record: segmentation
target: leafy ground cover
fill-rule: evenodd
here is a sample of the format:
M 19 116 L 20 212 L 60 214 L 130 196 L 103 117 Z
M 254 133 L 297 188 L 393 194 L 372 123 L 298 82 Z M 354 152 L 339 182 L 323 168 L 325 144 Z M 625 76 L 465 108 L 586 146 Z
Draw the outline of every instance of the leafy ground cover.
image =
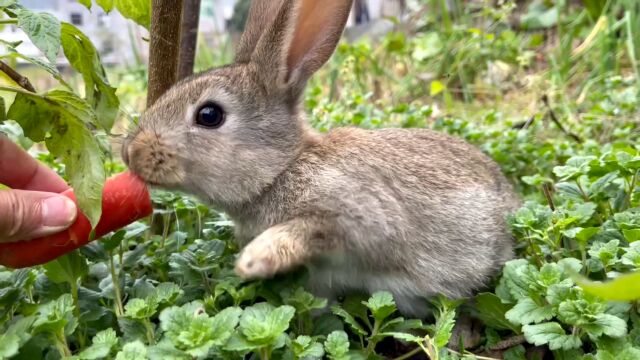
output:
M 507 263 L 491 287 L 471 299 L 425 299 L 434 314 L 430 319 L 405 319 L 398 314 L 390 293 L 354 294 L 333 305 L 305 291 L 305 269 L 262 282 L 241 282 L 232 271 L 237 249 L 233 241 L 233 225 L 225 217 L 186 195 L 154 190 L 154 215 L 44 266 L 14 271 L 0 268 L 0 358 L 23 359 L 244 359 L 375 359 L 379 358 L 484 359 L 640 359 L 640 315 L 633 288 L 598 293 L 619 301 L 606 301 L 577 282 L 612 280 L 640 268 L 640 155 L 638 146 L 640 9 L 635 1 L 615 1 L 584 1 L 583 7 L 560 1 L 536 1 L 517 7 L 510 1 L 494 8 L 457 1 L 459 13 L 440 12 L 441 1 L 416 2 L 410 21 L 378 40 L 342 44 L 331 63 L 311 82 L 306 100 L 311 123 L 323 132 L 337 126 L 386 127 L 428 127 L 462 137 L 489 153 L 518 188 L 526 203 L 509 221 L 517 246 L 517 258 Z M 14 1 L 3 1 L 4 12 L 25 31 L 32 31 L 24 22 L 34 18 L 60 30 L 60 46 L 83 82 L 80 90 L 66 83 L 53 67 L 41 63 L 62 86 L 44 93 L 32 93 L 11 84 L 1 90 L 17 93 L 0 128 L 26 147 L 44 139 L 50 152 L 36 154 L 70 180 L 90 200 L 106 174 L 117 173 L 124 167 L 110 152 L 111 128 L 119 105 L 98 57 L 74 58 L 75 45 L 91 50 L 93 45 L 71 26 L 15 6 Z M 138 102 L 144 70 L 125 72 L 119 100 L 130 105 Z M 454 324 L 463 322 L 463 314 L 474 318 L 475 331 L 461 340 L 454 332 Z M 76 143 L 82 140 L 85 158 L 64 158 L 64 144 Z M 3 59 L 19 56 L 19 47 L 12 45 Z M 32 108 L 42 112 L 35 124 Z

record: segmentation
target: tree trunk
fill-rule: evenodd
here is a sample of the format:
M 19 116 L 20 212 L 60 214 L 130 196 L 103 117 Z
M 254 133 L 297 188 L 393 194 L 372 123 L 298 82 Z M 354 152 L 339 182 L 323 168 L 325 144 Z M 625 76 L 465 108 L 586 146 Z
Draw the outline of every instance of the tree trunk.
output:
M 184 0 L 181 29 L 180 50 L 180 56 L 178 72 L 178 78 L 179 80 L 189 76 L 193 73 L 194 67 L 197 44 L 201 0 Z
M 183 0 L 152 0 L 152 14 L 150 34 L 149 63 L 149 76 L 147 100 L 147 108 L 153 105 L 157 99 L 173 85 L 177 80 L 180 43 L 179 45 L 182 7 Z

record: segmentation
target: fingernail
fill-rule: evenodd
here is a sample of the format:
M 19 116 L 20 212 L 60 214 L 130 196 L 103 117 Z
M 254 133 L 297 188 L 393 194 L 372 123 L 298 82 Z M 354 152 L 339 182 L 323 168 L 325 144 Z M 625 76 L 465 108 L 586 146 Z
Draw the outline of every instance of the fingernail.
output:
M 68 198 L 63 196 L 55 196 L 47 198 L 43 202 L 42 211 L 43 221 L 43 225 L 47 227 L 68 227 L 75 219 L 77 210 L 74 202 Z

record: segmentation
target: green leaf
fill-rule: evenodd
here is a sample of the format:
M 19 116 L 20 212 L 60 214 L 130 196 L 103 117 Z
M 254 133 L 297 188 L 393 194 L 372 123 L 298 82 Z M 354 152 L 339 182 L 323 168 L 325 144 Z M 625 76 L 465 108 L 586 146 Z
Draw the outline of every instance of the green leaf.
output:
M 313 310 L 326 308 L 327 304 L 327 300 L 325 299 L 317 298 L 312 294 L 306 291 L 301 287 L 296 289 L 296 290 L 293 294 L 285 292 L 282 294 L 284 303 L 292 306 L 296 309 L 297 313 L 309 312 Z
M 111 130 L 119 110 L 119 101 L 116 95 L 116 89 L 110 86 L 108 81 L 98 53 L 92 43 L 81 31 L 71 24 L 63 23 L 61 30 L 61 40 L 64 53 L 72 67 L 77 71 L 82 74 L 85 86 L 85 94 L 86 100 L 95 111 L 96 124 L 108 132 Z
M 32 338 L 31 331 L 31 327 L 34 322 L 35 318 L 30 317 L 20 319 L 11 325 L 4 334 L 0 334 L 0 359 L 8 359 L 18 354 L 21 347 L 27 343 Z
M 527 297 L 519 300 L 515 306 L 505 314 L 506 319 L 515 324 L 524 325 L 541 322 L 552 319 L 554 315 L 553 308 L 549 305 L 539 306 L 532 298 Z
M 374 317 L 377 321 L 381 321 L 385 319 L 390 315 L 396 311 L 396 305 L 393 298 L 392 293 L 384 291 L 380 291 L 375 293 L 365 302 L 362 303 L 367 306 L 371 311 Z
M 74 251 L 43 265 L 49 279 L 57 283 L 63 283 L 65 282 L 70 284 L 75 283 L 88 273 L 88 267 L 86 259 L 80 255 L 78 251 Z
M 291 349 L 292 349 L 296 359 L 312 360 L 317 359 L 321 359 L 324 355 L 324 349 L 322 345 L 314 340 L 308 336 L 301 335 L 291 342 Z
M 592 281 L 574 274 L 574 281 L 586 292 L 606 300 L 621 301 L 630 301 L 640 299 L 640 272 L 633 272 L 635 273 L 624 274 L 619 276 L 613 280 L 606 282 L 600 282 Z
M 118 344 L 118 340 L 116 332 L 112 329 L 106 329 L 96 334 L 93 339 L 92 345 L 82 351 L 78 354 L 78 358 L 84 360 L 90 360 L 107 358 L 111 353 L 114 347 Z
M 209 353 L 210 349 L 214 346 L 221 346 L 225 344 L 233 333 L 242 312 L 241 308 L 231 307 L 226 308 L 212 318 L 208 316 L 204 310 L 202 303 L 198 302 L 193 302 L 179 307 L 171 307 L 164 310 L 160 315 L 161 328 L 165 331 L 165 334 L 171 341 L 176 348 L 185 352 L 194 357 L 202 357 Z
M 12 5 L 16 3 L 16 0 L 0 0 L 0 7 L 7 7 Z
M 154 301 L 150 301 L 138 298 L 135 298 L 130 300 L 125 306 L 125 316 L 130 318 L 139 320 L 143 319 L 147 319 L 153 316 L 157 310 L 158 303 Z
M 153 300 L 159 304 L 169 303 L 167 304 L 172 304 L 176 302 L 178 298 L 182 296 L 184 292 L 177 284 L 173 283 L 161 283 L 155 288 L 153 294 L 149 295 L 155 299 Z
M 68 91 L 54 90 L 42 96 L 36 94 L 18 93 L 7 115 L 17 121 L 24 130 L 26 135 L 34 141 L 41 141 L 46 140 L 47 147 L 54 156 L 62 158 L 70 184 L 74 191 L 80 208 L 94 227 L 100 218 L 102 207 L 102 190 L 105 179 L 105 173 L 103 163 L 103 154 L 96 139 L 84 124 L 91 122 L 91 112 L 86 112 L 89 108 L 83 105 L 83 100 Z
M 75 307 L 72 296 L 69 294 L 64 294 L 57 299 L 39 306 L 36 315 L 36 319 L 33 325 L 33 333 L 36 334 L 41 332 L 53 334 L 58 334 L 62 332 L 67 335 L 72 334 L 77 326 L 77 319 L 73 316 L 73 311 Z
M 107 13 L 108 13 L 113 9 L 114 5 L 114 0 L 96 0 L 97 4 Z
M 140 360 L 147 359 L 147 348 L 141 341 L 136 341 L 131 343 L 125 344 L 123 348 L 116 356 L 116 360 Z
M 456 314 L 455 307 L 450 306 L 447 299 L 446 303 L 441 301 L 441 305 L 439 307 L 439 312 L 436 317 L 436 321 L 434 330 L 433 339 L 434 344 L 439 348 L 444 348 L 448 343 L 452 335 L 454 324 L 455 326 L 455 318 Z
M 367 332 L 357 321 L 350 313 L 336 305 L 332 307 L 332 312 L 336 315 L 342 318 L 352 329 L 354 331 L 359 335 L 363 336 L 367 335 Z
M 148 29 L 150 28 L 151 18 L 151 0 L 113 0 L 113 3 L 118 10 L 124 17 L 132 20 L 138 24 Z
M 562 326 L 556 322 L 548 322 L 540 324 L 523 326 L 523 332 L 527 341 L 537 346 L 548 345 L 551 350 L 563 349 L 568 350 L 580 347 L 583 343 L 578 336 L 566 333 Z
M 482 293 L 476 296 L 476 309 L 478 312 L 478 316 L 483 322 L 485 324 L 493 328 L 503 330 L 511 330 L 517 333 L 520 331 L 520 326 L 515 325 L 506 319 L 505 315 L 514 305 L 504 303 L 497 295 L 490 293 Z
M 60 21 L 52 15 L 47 13 L 38 13 L 22 8 L 15 12 L 17 13 L 18 25 L 28 36 L 35 46 L 43 52 L 45 56 L 51 63 L 55 63 L 57 58 L 61 43 L 60 44 L 61 26 Z
M 85 6 L 87 9 L 91 9 L 92 4 L 92 0 L 78 0 L 78 2 Z
M 295 309 L 291 306 L 285 305 L 275 308 L 271 305 L 267 303 L 259 303 L 245 309 L 240 320 L 240 331 L 250 342 L 267 345 L 273 341 L 289 328 L 289 324 L 295 313 Z
M 595 316 L 594 325 L 599 327 L 598 335 L 603 334 L 613 338 L 619 338 L 627 335 L 627 323 L 622 319 L 616 316 L 608 314 L 598 314 Z
M 623 229 L 622 232 L 627 242 L 632 243 L 637 241 L 640 240 L 640 229 Z
M 339 360 L 348 359 L 349 346 L 350 347 L 348 338 L 347 334 L 343 331 L 335 331 L 329 334 L 325 342 L 324 347 L 329 359 L 335 360 Z

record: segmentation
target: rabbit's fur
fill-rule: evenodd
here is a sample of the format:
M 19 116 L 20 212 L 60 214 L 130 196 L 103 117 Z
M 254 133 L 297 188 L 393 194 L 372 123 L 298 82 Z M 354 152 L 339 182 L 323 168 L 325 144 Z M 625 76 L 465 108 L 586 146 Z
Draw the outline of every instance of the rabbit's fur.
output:
M 235 222 L 236 238 L 243 247 L 235 271 L 244 278 L 266 278 L 304 264 L 310 268 L 312 288 L 318 295 L 332 297 L 348 290 L 389 290 L 395 295 L 399 308 L 407 315 L 423 314 L 424 297 L 440 293 L 450 297 L 465 297 L 484 285 L 512 255 L 512 242 L 504 217 L 519 205 L 519 200 L 496 164 L 479 150 L 461 140 L 425 129 L 390 129 L 371 131 L 345 127 L 319 135 L 306 124 L 300 100 L 307 79 L 327 61 L 337 45 L 351 7 L 352 0 L 254 0 L 246 29 L 238 49 L 235 64 L 196 75 L 175 85 L 146 112 L 139 126 L 125 143 L 123 155 L 131 169 L 151 184 L 191 192 L 228 213 Z M 226 122 L 215 130 L 194 125 L 194 114 L 204 102 L 216 102 L 226 111 Z

